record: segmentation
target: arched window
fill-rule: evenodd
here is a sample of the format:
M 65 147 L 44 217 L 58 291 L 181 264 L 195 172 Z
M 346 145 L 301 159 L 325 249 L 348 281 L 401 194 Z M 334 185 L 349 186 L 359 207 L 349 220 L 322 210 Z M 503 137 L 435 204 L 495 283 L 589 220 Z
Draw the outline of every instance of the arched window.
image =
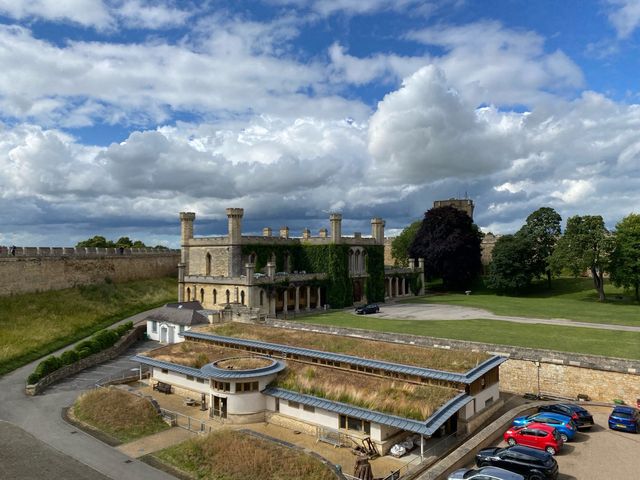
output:
M 204 297 L 205 293 L 203 288 L 201 288 L 200 291 L 200 302 L 203 303 L 204 303 Z
M 217 303 L 217 290 L 215 289 L 213 289 L 213 304 L 216 305 Z
M 205 267 L 205 275 L 207 276 L 211 275 L 211 254 L 209 253 L 206 254 Z
M 191 291 L 189 287 L 188 286 L 186 293 L 186 301 L 190 301 L 191 299 Z
M 263 306 L 264 300 L 264 292 L 262 289 L 260 292 L 260 306 Z
M 363 251 L 362 254 L 362 272 L 365 273 L 367 272 L 367 264 L 366 259 L 367 261 L 367 255 L 366 251 Z
M 241 300 L 241 304 L 244 305 L 245 303 L 245 292 L 243 291 L 241 291 L 240 296 Z
M 354 253 L 352 249 L 350 249 L 348 255 L 349 255 L 348 260 L 348 269 L 350 273 L 354 272 L 355 268 L 354 267 Z
M 230 292 L 227 288 L 226 293 L 226 302 L 227 304 L 230 303 Z
M 360 252 L 358 249 L 355 253 L 355 272 L 358 273 L 361 271 L 361 257 Z
M 249 263 L 255 264 L 257 260 L 257 256 L 256 253 L 251 253 L 249 257 Z

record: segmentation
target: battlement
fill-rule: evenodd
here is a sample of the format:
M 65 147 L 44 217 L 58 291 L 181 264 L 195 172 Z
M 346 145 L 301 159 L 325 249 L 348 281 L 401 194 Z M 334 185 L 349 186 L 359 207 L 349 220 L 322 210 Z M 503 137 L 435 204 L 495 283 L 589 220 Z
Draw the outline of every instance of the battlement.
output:
M 0 247 L 0 257 L 61 257 L 65 256 L 84 257 L 117 256 L 128 256 L 179 255 L 180 250 L 176 249 L 164 250 L 149 248 L 125 248 L 121 249 L 117 248 L 85 247 L 29 247 L 23 246 L 19 247 L 15 247 L 15 254 L 11 254 L 11 247 L 3 247 Z

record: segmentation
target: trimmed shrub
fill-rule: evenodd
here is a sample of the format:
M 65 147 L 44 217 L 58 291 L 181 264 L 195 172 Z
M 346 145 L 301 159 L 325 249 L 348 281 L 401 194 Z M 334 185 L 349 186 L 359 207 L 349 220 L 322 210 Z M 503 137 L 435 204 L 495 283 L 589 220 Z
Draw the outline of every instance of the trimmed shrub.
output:
M 79 343 L 75 348 L 75 350 L 79 352 L 82 350 L 89 350 L 91 354 L 92 353 L 96 353 L 100 351 L 100 348 L 98 344 L 91 339 L 90 340 L 86 340 Z
M 27 384 L 30 385 L 36 384 L 40 379 L 41 377 L 35 372 L 34 372 L 28 376 L 27 380 Z
M 76 350 L 80 359 L 86 358 L 87 357 L 93 354 L 93 351 L 87 347 L 83 348 L 78 350 Z
M 116 327 L 115 331 L 118 336 L 120 337 L 124 335 L 126 333 L 133 328 L 133 323 L 130 321 Z
M 97 345 L 97 351 L 103 350 L 115 344 L 119 337 L 117 333 L 113 330 L 102 330 L 93 335 L 92 341 Z
M 64 365 L 70 365 L 78 361 L 80 357 L 79 356 L 78 352 L 74 350 L 69 350 L 64 352 L 63 352 L 60 357 L 61 361 Z
M 55 371 L 63 366 L 61 359 L 55 356 L 51 356 L 39 363 L 34 372 L 41 378 Z

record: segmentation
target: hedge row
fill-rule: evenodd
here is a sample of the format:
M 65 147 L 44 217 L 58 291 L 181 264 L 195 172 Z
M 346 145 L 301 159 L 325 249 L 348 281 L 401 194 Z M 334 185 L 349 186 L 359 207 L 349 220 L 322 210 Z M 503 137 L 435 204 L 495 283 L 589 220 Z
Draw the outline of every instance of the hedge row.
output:
M 32 374 L 27 378 L 27 383 L 31 385 L 36 383 L 41 379 L 53 372 L 67 365 L 70 365 L 84 358 L 113 346 L 124 334 L 133 328 L 133 322 L 127 322 L 111 330 L 107 329 L 99 331 L 90 338 L 77 344 L 73 350 L 68 350 L 62 353 L 59 357 L 51 356 L 40 362 Z

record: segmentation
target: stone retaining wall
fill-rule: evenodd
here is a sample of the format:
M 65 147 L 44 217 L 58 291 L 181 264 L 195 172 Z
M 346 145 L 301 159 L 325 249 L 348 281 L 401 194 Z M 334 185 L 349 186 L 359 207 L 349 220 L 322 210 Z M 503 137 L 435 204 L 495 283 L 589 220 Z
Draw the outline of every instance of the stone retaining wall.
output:
M 57 290 L 83 285 L 102 283 L 108 278 L 117 283 L 121 282 L 170 276 L 177 276 L 177 265 L 180 260 L 180 253 L 176 251 L 157 253 L 136 253 L 125 255 L 114 254 L 74 255 L 44 256 L 40 255 L 24 256 L 0 256 L 0 296 L 42 291 Z
M 91 355 L 72 364 L 63 367 L 42 378 L 38 383 L 26 386 L 25 393 L 32 396 L 40 394 L 49 386 L 71 375 L 73 375 L 85 369 L 107 361 L 117 357 L 129 348 L 133 343 L 142 338 L 146 330 L 146 323 L 135 327 L 120 338 L 113 346 L 102 351 Z
M 500 390 L 521 394 L 539 392 L 575 399 L 578 394 L 587 394 L 592 401 L 612 402 L 615 398 L 623 400 L 628 404 L 635 404 L 640 395 L 640 361 L 537 349 L 524 348 L 457 340 L 354 329 L 320 325 L 306 324 L 268 318 L 266 323 L 271 326 L 365 338 L 397 343 L 405 343 L 422 346 L 456 350 L 477 351 L 508 357 L 508 361 L 502 364 L 500 370 Z M 538 390 L 538 377 L 541 381 Z

